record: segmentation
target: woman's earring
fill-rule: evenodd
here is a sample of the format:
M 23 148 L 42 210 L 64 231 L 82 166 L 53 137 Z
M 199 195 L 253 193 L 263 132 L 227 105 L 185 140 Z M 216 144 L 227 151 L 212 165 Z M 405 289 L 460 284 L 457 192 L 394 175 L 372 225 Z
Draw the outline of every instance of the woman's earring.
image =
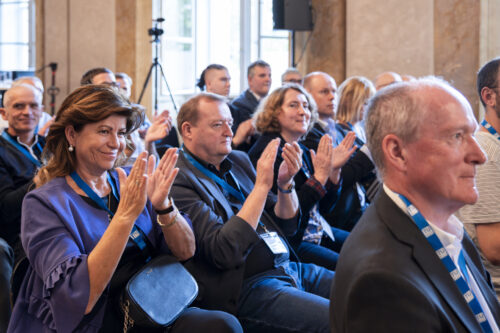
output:
M 70 144 L 68 148 L 69 153 L 70 152 L 73 152 L 74 151 L 74 147 Z

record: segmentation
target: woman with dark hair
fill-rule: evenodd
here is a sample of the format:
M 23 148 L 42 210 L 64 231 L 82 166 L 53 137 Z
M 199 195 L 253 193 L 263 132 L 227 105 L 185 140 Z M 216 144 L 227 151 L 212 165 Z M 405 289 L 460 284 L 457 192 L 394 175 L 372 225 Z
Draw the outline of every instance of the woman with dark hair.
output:
M 347 232 L 331 227 L 322 215 L 322 211 L 330 211 L 335 205 L 339 191 L 340 169 L 354 151 L 353 143 L 355 138 L 354 133 L 349 134 L 343 142 L 334 149 L 332 143 L 332 138 L 328 135 L 323 136 L 316 152 L 309 150 L 298 142 L 312 127 L 317 116 L 316 107 L 314 101 L 301 85 L 294 84 L 286 84 L 272 92 L 260 105 L 254 117 L 256 128 L 262 135 L 249 152 L 250 159 L 255 163 L 268 142 L 278 137 L 281 138 L 281 148 L 290 145 L 299 145 L 303 152 L 302 157 L 302 167 L 294 178 L 302 215 L 302 220 L 297 234 L 289 239 L 292 246 L 301 260 L 307 263 L 314 263 L 332 270 L 335 268 L 340 248 L 348 234 Z M 282 189 L 277 186 L 276 179 L 272 191 L 288 191 L 291 189 Z M 276 161 L 275 168 L 281 164 L 282 157 L 279 151 Z
M 77 89 L 65 99 L 50 130 L 44 152 L 47 162 L 39 171 L 35 179 L 36 189 L 27 194 L 23 203 L 21 231 L 22 244 L 30 264 L 18 293 L 8 332 L 74 332 L 123 331 L 124 318 L 119 309 L 119 297 L 128 279 L 151 258 L 162 253 L 171 253 L 180 260 L 188 260 L 195 252 L 195 241 L 189 220 L 179 213 L 169 195 L 170 187 L 178 172 L 175 166 L 177 158 L 176 149 L 168 150 L 155 169 L 155 158 L 142 152 L 131 169 L 114 168 L 124 149 L 126 135 L 140 126 L 142 114 L 134 107 L 114 88 L 101 85 L 87 85 Z M 231 332 L 241 330 L 235 318 L 225 313 L 191 309 L 186 309 L 172 326 L 172 331 L 201 331 L 213 328 Z M 132 331 L 141 332 L 141 327 L 134 327 Z

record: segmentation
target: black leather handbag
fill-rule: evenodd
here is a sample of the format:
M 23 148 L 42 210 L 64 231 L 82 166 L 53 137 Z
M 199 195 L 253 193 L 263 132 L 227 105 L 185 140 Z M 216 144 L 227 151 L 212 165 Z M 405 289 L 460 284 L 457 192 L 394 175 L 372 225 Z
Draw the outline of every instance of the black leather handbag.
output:
M 122 295 L 121 293 L 120 305 L 124 314 L 124 331 L 133 326 L 149 328 L 156 328 L 167 327 L 173 323 L 177 318 L 194 300 L 198 293 L 198 286 L 192 275 L 173 256 L 167 255 L 161 255 L 151 260 L 129 280 Z

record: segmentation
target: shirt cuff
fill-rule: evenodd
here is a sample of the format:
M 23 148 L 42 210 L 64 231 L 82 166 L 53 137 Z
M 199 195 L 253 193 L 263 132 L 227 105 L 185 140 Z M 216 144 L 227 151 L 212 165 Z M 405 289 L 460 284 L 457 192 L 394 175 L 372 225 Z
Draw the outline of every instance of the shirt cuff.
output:
M 322 197 L 325 195 L 327 190 L 325 188 L 319 181 L 314 178 L 314 176 L 311 176 L 306 182 L 305 184 L 312 188 Z

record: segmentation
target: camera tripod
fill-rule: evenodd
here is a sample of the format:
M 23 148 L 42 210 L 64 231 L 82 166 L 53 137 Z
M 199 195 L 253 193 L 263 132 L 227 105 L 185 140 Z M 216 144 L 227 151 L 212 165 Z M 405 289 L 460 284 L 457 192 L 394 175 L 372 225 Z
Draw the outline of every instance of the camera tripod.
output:
M 153 36 L 153 40 L 150 42 L 155 45 L 154 52 L 154 56 L 153 61 L 150 67 L 138 100 L 139 105 L 149 82 L 152 74 L 154 71 L 154 115 L 156 116 L 158 112 L 158 94 L 160 86 L 160 81 L 158 81 L 158 74 L 160 73 L 162 78 L 165 83 L 174 109 L 177 114 L 177 110 L 178 111 L 171 91 L 165 75 L 161 64 L 158 59 L 160 40 L 159 36 L 161 36 L 164 31 L 158 27 L 165 19 L 163 18 L 159 18 L 152 20 L 155 22 L 154 27 L 148 30 L 148 35 Z

